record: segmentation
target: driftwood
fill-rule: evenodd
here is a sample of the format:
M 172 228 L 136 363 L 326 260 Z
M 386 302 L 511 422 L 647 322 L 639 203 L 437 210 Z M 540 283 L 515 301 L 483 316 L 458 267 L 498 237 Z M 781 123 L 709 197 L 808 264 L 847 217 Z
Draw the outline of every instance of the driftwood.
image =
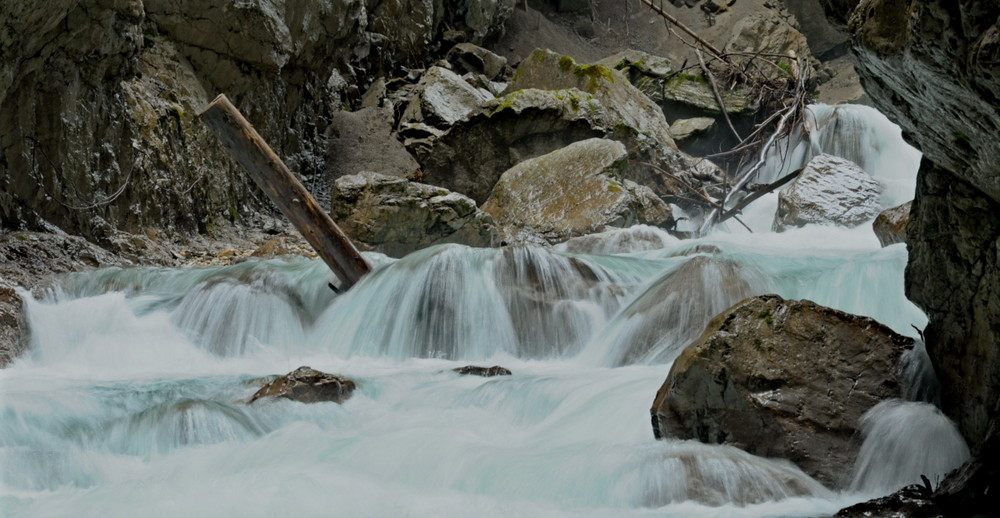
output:
M 224 146 L 293 224 L 342 282 L 341 290 L 349 288 L 371 270 L 371 266 L 362 256 L 350 240 L 319 205 L 257 132 L 225 95 L 220 95 L 201 112 L 200 116 L 221 141 Z

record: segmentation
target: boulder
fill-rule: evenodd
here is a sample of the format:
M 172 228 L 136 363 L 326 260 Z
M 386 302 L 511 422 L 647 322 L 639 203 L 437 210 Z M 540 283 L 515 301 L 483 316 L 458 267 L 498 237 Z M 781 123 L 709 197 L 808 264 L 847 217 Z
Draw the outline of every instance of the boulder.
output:
M 494 80 L 502 73 L 507 66 L 507 59 L 488 50 L 470 43 L 459 43 L 447 52 L 446 59 L 462 72 L 485 76 L 489 80 Z
M 664 226 L 673 222 L 670 208 L 648 188 L 620 178 L 628 157 L 624 144 L 604 139 L 587 139 L 540 157 L 524 161 L 504 173 L 483 205 L 483 210 L 492 215 L 500 228 L 501 238 L 508 243 L 515 242 L 519 233 L 528 229 L 553 244 L 600 230 L 607 226 L 629 226 L 640 223 Z
M 724 51 L 734 53 L 761 53 L 785 55 L 790 57 L 785 59 L 769 56 L 779 67 L 760 68 L 769 77 L 788 77 L 788 70 L 785 66 L 791 67 L 795 58 L 800 58 L 809 76 L 813 76 L 817 62 L 813 56 L 805 36 L 798 29 L 798 21 L 783 9 L 766 9 L 741 19 L 733 28 L 733 37 L 725 44 Z
M 578 65 L 570 56 L 563 56 L 547 50 L 537 49 L 520 63 L 505 93 L 528 89 L 558 90 L 574 88 L 591 95 L 603 105 L 613 119 L 665 143 L 672 144 L 669 128 L 661 109 L 617 71 L 602 65 Z
M 497 231 L 489 214 L 479 210 L 475 202 L 466 196 L 433 186 L 409 181 L 405 179 L 369 172 L 342 177 L 335 182 L 332 195 L 332 217 L 359 246 L 381 252 L 394 257 L 400 257 L 416 250 L 439 243 L 456 243 L 479 247 L 493 246 L 497 241 Z
M 333 402 L 341 404 L 350 398 L 356 387 L 355 382 L 347 378 L 319 371 L 307 366 L 302 366 L 297 369 L 268 383 L 252 395 L 248 403 L 252 403 L 259 399 L 267 397 L 278 398 L 278 397 L 290 399 L 304 403 Z
M 404 176 L 412 174 L 420 168 L 419 164 L 393 133 L 393 106 L 386 105 L 382 107 L 372 106 L 354 112 L 340 111 L 332 113 L 326 132 L 328 143 L 326 158 L 326 166 L 327 177 L 334 179 L 347 175 L 368 171 L 394 176 Z
M 657 394 L 651 410 L 655 435 L 734 445 L 759 456 L 787 458 L 828 487 L 843 488 L 850 482 L 851 470 L 861 444 L 855 439 L 861 416 L 880 401 L 899 396 L 904 382 L 897 369 L 900 357 L 914 342 L 869 318 L 851 315 L 807 301 L 787 301 L 773 294 L 746 299 L 714 318 L 701 336 L 674 363 L 667 378 Z
M 406 107 L 402 117 L 402 121 L 423 122 L 442 127 L 447 127 L 481 109 L 493 96 L 489 92 L 476 89 L 457 74 L 444 68 L 435 66 L 430 68 L 421 78 Z
M 773 226 L 776 232 L 809 224 L 828 224 L 853 227 L 870 220 L 879 214 L 880 184 L 858 166 L 848 160 L 831 155 L 821 154 L 811 159 L 800 175 L 786 188 L 779 193 L 778 207 Z
M 510 370 L 500 366 L 485 367 L 481 366 L 468 365 L 467 366 L 451 369 L 455 372 L 461 375 L 474 375 L 484 377 L 507 376 L 513 375 Z
M 882 247 L 897 243 L 905 242 L 907 227 L 909 221 L 912 201 L 910 201 L 898 206 L 884 210 L 880 213 L 873 222 L 873 229 Z
M 716 123 L 715 119 L 706 117 L 698 117 L 689 119 L 679 119 L 673 122 L 670 127 L 670 131 L 675 141 L 682 141 L 693 137 L 697 137 L 709 132 L 714 128 Z

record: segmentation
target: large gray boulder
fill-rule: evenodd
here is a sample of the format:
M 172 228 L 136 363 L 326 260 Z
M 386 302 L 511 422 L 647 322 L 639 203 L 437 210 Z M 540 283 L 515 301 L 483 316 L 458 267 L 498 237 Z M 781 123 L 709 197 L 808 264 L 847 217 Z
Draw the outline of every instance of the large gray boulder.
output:
M 402 116 L 403 121 L 423 122 L 444 127 L 450 126 L 484 107 L 487 102 L 493 99 L 493 95 L 486 91 L 476 89 L 456 73 L 441 67 L 431 67 L 421 78 Z
M 778 207 L 773 226 L 775 230 L 780 231 L 809 224 L 823 224 L 853 227 L 875 218 L 880 212 L 879 199 L 881 188 L 878 182 L 855 164 L 845 159 L 831 155 L 821 154 L 811 159 L 800 175 L 785 189 L 779 193 Z
M 673 220 L 670 208 L 648 188 L 621 178 L 628 154 L 623 144 L 615 141 L 595 138 L 574 143 L 562 149 L 520 163 L 504 173 L 483 205 L 483 210 L 492 215 L 500 228 L 502 239 L 509 243 L 518 241 L 520 236 L 526 233 L 538 235 L 551 244 L 598 231 L 608 226 L 629 226 L 635 224 L 669 225 Z
M 487 247 L 498 243 L 497 231 L 489 214 L 479 210 L 474 201 L 465 196 L 442 188 L 410 181 L 406 179 L 370 172 L 341 177 L 335 182 L 332 195 L 332 217 L 360 247 L 378 251 L 394 257 L 399 257 L 434 244 L 455 243 L 478 247 Z
M 680 355 L 657 394 L 651 410 L 655 435 L 734 445 L 759 456 L 787 458 L 828 487 L 843 488 L 850 482 L 851 470 L 861 444 L 855 438 L 862 415 L 882 400 L 899 397 L 904 382 L 897 367 L 901 355 L 914 342 L 869 318 L 851 315 L 807 301 L 787 301 L 773 294 L 746 299 L 714 318 L 701 337 Z

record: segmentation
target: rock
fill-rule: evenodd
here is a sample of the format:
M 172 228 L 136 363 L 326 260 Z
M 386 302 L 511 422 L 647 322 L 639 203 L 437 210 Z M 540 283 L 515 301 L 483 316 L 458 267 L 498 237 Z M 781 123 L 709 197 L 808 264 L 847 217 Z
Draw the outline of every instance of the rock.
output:
M 39 229 L 43 218 L 68 232 L 94 238 L 88 221 L 98 215 L 114 229 L 138 235 L 149 225 L 179 232 L 211 232 L 222 222 L 249 216 L 269 206 L 235 162 L 195 115 L 219 92 L 225 91 L 292 170 L 310 179 L 326 170 L 324 131 L 333 109 L 360 99 L 358 70 L 376 77 L 409 62 L 422 62 L 441 50 L 432 45 L 446 28 L 463 31 L 474 44 L 495 33 L 513 9 L 514 0 L 399 0 L 290 3 L 276 0 L 201 2 L 190 0 L 56 0 L 42 5 L 0 2 L 0 48 L 5 49 L 0 71 L 0 176 L 0 216 L 4 228 Z
M 996 64 L 1000 58 L 1000 30 L 994 5 L 937 0 L 904 2 L 867 0 L 858 5 L 846 0 L 834 4 L 836 15 L 841 18 L 857 5 L 850 20 L 852 43 L 861 80 L 874 105 L 900 126 L 906 136 L 924 154 L 906 238 L 909 256 L 905 282 L 908 297 L 926 312 L 930 321 L 925 331 L 928 351 L 942 383 L 942 409 L 957 422 L 971 447 L 984 439 L 993 405 L 1000 395 L 1000 295 L 1000 165 L 1000 113 L 997 94 L 1000 90 L 1000 76 Z
M 760 53 L 777 54 L 791 56 L 783 61 L 790 66 L 794 58 L 801 58 L 809 76 L 813 76 L 816 62 L 812 55 L 806 38 L 798 29 L 796 19 L 791 16 L 783 16 L 784 11 L 765 10 L 744 18 L 734 25 L 732 38 L 725 44 L 724 51 L 729 52 Z M 780 77 L 787 76 L 787 71 L 771 67 L 760 69 L 771 77 Z M 777 59 L 777 65 L 781 66 L 781 58 L 770 58 Z
M 402 117 L 403 121 L 425 122 L 443 127 L 447 127 L 481 109 L 493 96 L 487 92 L 476 89 L 452 71 L 439 67 L 432 67 L 423 75 L 408 104 Z
M 910 201 L 898 206 L 884 210 L 877 216 L 873 223 L 873 229 L 882 247 L 897 243 L 905 242 L 907 227 L 909 221 L 912 201 Z
M 255 249 L 250 253 L 250 257 L 270 258 L 293 255 L 311 258 L 317 257 L 316 252 L 300 238 L 276 237 L 268 240 Z
M 335 182 L 332 197 L 332 217 L 357 244 L 397 258 L 416 250 L 439 243 L 456 243 L 480 247 L 493 246 L 498 241 L 496 228 L 490 215 L 478 209 L 475 202 L 466 196 L 437 187 L 370 172 L 363 172 L 357 175 L 344 176 Z
M 661 228 L 653 227 L 646 225 L 636 225 L 628 228 L 616 229 L 610 229 L 600 233 L 590 234 L 570 239 L 560 244 L 556 249 L 560 251 L 575 254 L 608 255 L 619 254 L 661 249 L 676 243 L 677 239 L 671 236 Z
M 355 382 L 347 378 L 318 371 L 307 366 L 303 366 L 290 373 L 272 381 L 255 392 L 247 403 L 252 403 L 259 399 L 267 397 L 278 397 L 290 399 L 304 403 L 331 402 L 341 404 L 350 398 L 356 387 Z
M 786 188 L 779 193 L 778 209 L 774 221 L 774 229 L 780 232 L 792 227 L 798 227 L 808 224 L 830 224 L 853 227 L 870 220 L 879 214 L 880 184 L 863 170 L 848 160 L 831 155 L 821 154 L 810 160 L 801 174 Z
M 664 78 L 674 72 L 669 60 L 665 58 L 634 49 L 627 49 L 623 51 L 599 60 L 595 64 L 605 66 L 619 71 L 625 74 L 631 82 L 642 90 L 633 78 L 633 74 L 655 78 Z
M 467 195 L 480 203 L 484 202 L 502 173 L 522 161 L 549 153 L 575 142 L 595 137 L 604 137 L 620 141 L 633 151 L 633 159 L 624 172 L 625 178 L 650 187 L 659 195 L 674 195 L 687 191 L 686 185 L 717 185 L 722 181 L 723 172 L 709 160 L 696 160 L 677 149 L 675 145 L 658 141 L 630 126 L 593 95 L 571 87 L 566 90 L 550 90 L 528 89 L 515 91 L 488 103 L 485 111 L 453 126 L 444 135 L 436 136 L 426 131 L 423 138 L 411 142 L 423 167 L 423 180 Z M 656 164 L 668 173 L 649 167 L 646 163 Z
M 467 366 L 451 369 L 461 375 L 474 375 L 484 377 L 507 376 L 513 375 L 510 370 L 500 366 L 485 367 L 481 366 L 468 365 Z
M 869 318 L 854 316 L 807 301 L 785 301 L 774 294 L 746 299 L 714 318 L 703 335 L 680 355 L 657 394 L 651 410 L 655 435 L 735 445 L 758 456 L 787 458 L 828 487 L 843 488 L 850 481 L 851 469 L 860 445 L 854 438 L 861 416 L 880 401 L 899 396 L 903 382 L 898 373 L 899 356 L 914 342 Z
M 714 129 L 716 122 L 714 118 L 700 117 L 689 119 L 679 119 L 670 125 L 670 131 L 675 141 L 681 141 L 702 135 Z
M 575 88 L 593 96 L 609 113 L 612 118 L 663 143 L 672 144 L 669 128 L 661 109 L 618 72 L 602 65 L 578 65 L 570 56 L 562 56 L 547 50 L 537 49 L 520 63 L 505 93 L 528 89 L 559 90 Z
M 919 485 L 909 485 L 892 494 L 856 504 L 840 510 L 835 516 L 842 518 L 863 518 L 867 517 L 890 518 L 944 518 L 949 515 L 930 500 L 931 492 L 930 488 Z
M 483 205 L 483 210 L 492 215 L 500 229 L 501 238 L 508 243 L 514 242 L 518 233 L 527 228 L 553 244 L 600 230 L 606 226 L 629 226 L 640 223 L 664 226 L 672 223 L 672 215 L 668 206 L 649 189 L 621 178 L 628 152 L 620 142 L 602 139 L 590 139 L 575 143 L 546 155 L 522 162 L 504 173 Z
M 330 123 L 326 131 L 328 142 L 328 150 L 326 155 L 327 175 L 332 179 L 365 171 L 400 177 L 412 174 L 420 168 L 419 164 L 393 133 L 393 107 L 388 106 L 364 108 L 355 112 L 339 111 L 331 114 Z M 317 192 L 313 194 L 319 196 L 324 192 Z
M 447 52 L 446 59 L 463 72 L 472 73 L 477 75 L 482 74 L 489 80 L 495 80 L 507 66 L 507 59 L 488 50 L 470 43 L 459 43 Z

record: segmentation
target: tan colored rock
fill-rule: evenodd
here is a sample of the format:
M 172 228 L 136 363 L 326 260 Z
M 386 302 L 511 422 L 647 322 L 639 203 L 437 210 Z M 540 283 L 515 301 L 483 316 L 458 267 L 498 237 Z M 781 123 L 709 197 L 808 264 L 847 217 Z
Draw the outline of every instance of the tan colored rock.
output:
M 898 206 L 884 210 L 879 214 L 873 222 L 873 229 L 882 247 L 897 243 L 905 242 L 910 215 L 911 207 L 913 202 L 911 201 Z
M 290 399 L 304 403 L 327 402 L 334 402 L 340 404 L 350 398 L 356 387 L 355 382 L 347 378 L 318 371 L 307 366 L 303 366 L 290 373 L 272 381 L 253 394 L 247 403 L 252 403 L 259 399 L 269 397 L 278 397 Z
M 903 383 L 898 370 L 899 357 L 914 342 L 869 318 L 851 315 L 806 301 L 787 301 L 775 295 L 766 295 L 742 301 L 713 319 L 701 337 L 684 351 L 674 363 L 651 408 L 655 435 L 734 445 L 756 455 L 789 459 L 829 488 L 844 488 L 848 482 L 860 444 L 855 438 L 861 416 L 881 400 L 899 396 Z
M 339 178 L 335 183 L 332 195 L 332 217 L 358 245 L 396 257 L 436 244 L 455 243 L 478 247 L 488 247 L 498 243 L 497 231 L 490 215 L 478 209 L 476 203 L 468 197 L 442 188 L 370 172 Z
M 578 236 L 595 232 L 607 226 L 627 226 L 640 223 L 669 226 L 673 219 L 668 206 L 647 188 L 620 178 L 627 158 L 627 151 L 620 142 L 602 139 L 590 139 L 575 143 L 546 155 L 520 163 L 504 173 L 483 206 L 483 210 L 491 214 L 501 230 L 501 238 L 508 243 L 514 242 L 519 232 L 528 229 L 553 244 Z
M 671 133 L 676 141 L 681 141 L 707 133 L 715 127 L 716 123 L 715 119 L 706 117 L 698 117 L 690 119 L 679 119 L 672 123 L 670 129 Z

